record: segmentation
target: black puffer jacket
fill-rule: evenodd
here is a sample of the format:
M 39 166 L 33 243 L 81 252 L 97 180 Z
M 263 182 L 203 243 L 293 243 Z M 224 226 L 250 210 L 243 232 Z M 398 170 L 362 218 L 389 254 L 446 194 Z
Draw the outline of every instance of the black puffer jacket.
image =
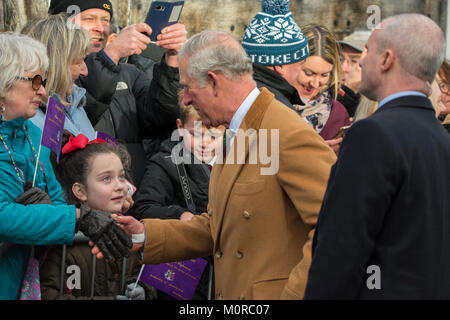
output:
M 300 105 L 304 105 L 300 98 L 296 88 L 290 85 L 288 81 L 274 71 L 269 69 L 264 66 L 257 64 L 253 64 L 253 77 L 257 84 L 257 88 L 265 87 L 275 95 L 275 98 L 290 108 L 295 111 L 294 104 Z
M 87 243 L 83 244 L 78 243 L 67 247 L 67 254 L 65 262 L 65 273 L 63 283 L 63 295 L 60 294 L 61 254 L 62 251 L 61 246 L 54 246 L 50 248 L 48 255 L 40 269 L 40 275 L 42 298 L 44 300 L 90 300 L 92 275 L 93 275 L 93 260 L 90 248 Z M 122 263 L 116 262 L 108 262 L 103 259 L 96 262 L 94 286 L 94 300 L 114 300 L 117 295 L 124 295 L 121 291 Z M 141 267 L 141 262 L 138 253 L 132 253 L 127 262 L 125 284 L 135 283 Z M 138 282 L 146 290 L 146 299 L 150 300 L 154 298 L 152 289 L 144 283 Z M 80 276 L 79 283 L 79 287 L 70 288 L 67 284 L 77 285 L 76 276 Z
M 171 153 L 173 148 L 179 143 L 169 140 L 163 141 L 160 147 L 160 151 L 152 157 L 147 167 L 143 181 L 140 188 L 135 196 L 135 203 L 133 208 L 129 213 L 139 220 L 149 218 L 168 219 L 179 219 L 182 213 L 188 211 L 176 166 L 172 161 Z M 201 214 L 207 211 L 210 172 L 206 164 L 185 164 L 186 173 L 188 178 L 193 200 L 197 210 L 192 214 Z M 205 257 L 209 264 L 202 276 L 193 297 L 193 300 L 206 300 L 208 291 L 209 281 L 209 271 L 212 261 L 211 257 Z M 157 289 L 158 300 L 173 300 L 174 298 L 158 290 Z
M 163 142 L 160 147 L 160 151 L 152 157 L 146 169 L 143 181 L 134 198 L 135 203 L 131 213 L 138 220 L 150 218 L 167 219 L 179 219 L 182 213 L 188 210 L 180 182 L 178 172 L 176 166 L 172 161 L 171 152 L 178 142 L 174 142 L 169 139 Z M 195 214 L 200 214 L 206 212 L 208 201 L 208 193 L 210 173 L 208 167 L 204 164 L 186 164 L 185 167 L 189 182 L 190 187 L 196 210 Z
M 178 68 L 169 67 L 165 62 L 164 56 L 154 67 L 152 79 L 144 72 L 129 64 L 114 64 L 106 55 L 103 50 L 98 53 L 89 55 L 86 60 L 89 73 L 87 77 L 80 78 L 79 84 L 87 90 L 87 103 L 85 107 L 86 112 L 92 124 L 97 131 L 104 132 L 114 137 L 126 146 L 131 155 L 132 178 L 135 184 L 139 186 L 147 161 L 142 143 L 143 139 L 165 139 L 171 136 L 172 131 L 176 129 L 175 121 L 179 115 L 178 100 L 177 94 L 180 89 Z

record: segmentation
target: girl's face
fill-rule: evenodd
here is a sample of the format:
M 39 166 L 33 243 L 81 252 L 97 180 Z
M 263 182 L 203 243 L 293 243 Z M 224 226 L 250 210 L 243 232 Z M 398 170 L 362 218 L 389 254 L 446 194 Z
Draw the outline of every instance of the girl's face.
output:
M 324 90 L 327 89 L 333 67 L 333 65 L 325 60 L 319 56 L 309 56 L 305 61 L 300 67 L 300 72 L 297 78 L 294 86 L 295 86 L 300 96 L 304 98 L 311 99 L 315 98 L 319 94 Z
M 93 209 L 114 213 L 120 213 L 122 209 L 127 193 L 127 189 L 124 169 L 121 161 L 117 155 L 113 153 L 109 153 L 105 154 L 100 154 L 94 157 L 91 161 L 91 167 L 87 179 L 87 184 L 80 189 L 83 189 L 82 196 L 78 198 L 85 203 L 84 204 Z

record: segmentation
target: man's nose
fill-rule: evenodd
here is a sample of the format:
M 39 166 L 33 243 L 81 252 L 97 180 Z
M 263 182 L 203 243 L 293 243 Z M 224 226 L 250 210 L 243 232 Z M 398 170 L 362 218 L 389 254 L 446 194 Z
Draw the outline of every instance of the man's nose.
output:
M 349 73 L 351 68 L 349 62 L 346 60 L 344 60 L 342 64 L 342 68 L 344 73 Z
M 103 35 L 105 32 L 105 25 L 99 20 L 97 20 L 94 25 L 93 27 L 93 31 L 100 33 Z

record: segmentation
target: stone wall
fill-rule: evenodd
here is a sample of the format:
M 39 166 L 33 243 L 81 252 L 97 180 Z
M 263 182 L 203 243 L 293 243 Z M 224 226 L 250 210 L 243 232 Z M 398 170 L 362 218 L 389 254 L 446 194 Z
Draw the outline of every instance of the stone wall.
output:
M 366 10 L 371 4 L 380 7 L 381 19 L 395 14 L 415 12 L 428 15 L 440 25 L 442 29 L 446 31 L 446 16 L 447 0 L 312 0 L 291 0 L 291 9 L 296 20 L 299 25 L 313 22 L 324 24 L 330 28 L 341 38 L 350 33 L 357 28 L 366 28 L 366 22 L 371 16 Z M 261 0 L 186 0 L 184 9 L 180 21 L 185 24 L 190 35 L 206 29 L 216 29 L 231 32 L 238 40 L 242 37 L 244 30 L 253 17 L 261 8 Z M 0 30 L 19 30 L 30 18 L 46 15 L 50 0 L 0 0 Z M 120 26 L 144 21 L 152 0 L 112 0 L 116 23 Z

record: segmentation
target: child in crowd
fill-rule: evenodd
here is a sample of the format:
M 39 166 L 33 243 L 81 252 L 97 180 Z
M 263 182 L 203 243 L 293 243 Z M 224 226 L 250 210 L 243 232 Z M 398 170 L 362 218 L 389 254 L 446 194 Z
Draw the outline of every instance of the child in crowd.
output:
M 65 132 L 64 138 L 61 159 L 57 169 L 70 204 L 81 205 L 97 210 L 120 214 L 128 192 L 126 176 L 126 169 L 129 162 L 129 155 L 122 147 L 109 144 L 99 138 L 89 142 L 87 137 L 81 134 L 74 138 Z M 62 250 L 60 246 L 51 248 L 40 272 L 42 297 L 47 300 L 60 299 L 87 299 L 91 298 L 102 300 L 109 299 L 124 299 L 121 278 L 123 267 L 122 261 L 114 261 L 96 260 L 94 290 L 92 297 L 91 283 L 94 271 L 91 250 L 87 242 L 75 243 L 75 244 L 67 248 L 64 271 L 63 295 L 60 295 L 61 283 L 61 258 Z M 139 285 L 133 290 L 141 265 L 138 253 L 134 253 L 128 258 L 126 268 L 127 297 L 140 300 L 152 298 L 151 288 Z
M 134 207 L 130 210 L 132 215 L 138 220 L 152 218 L 189 220 L 194 215 L 201 214 L 207 211 L 210 171 L 215 159 L 214 151 L 218 146 L 217 141 L 221 145 L 223 140 L 217 137 L 222 137 L 222 133 L 217 129 L 212 128 L 208 131 L 206 127 L 201 125 L 201 119 L 194 107 L 183 105 L 181 95 L 180 102 L 180 118 L 176 121 L 178 129 L 175 135 L 179 134 L 183 141 L 168 139 L 161 144 L 160 151 L 151 158 L 146 170 L 141 186 L 136 194 Z M 180 180 L 180 167 L 176 165 L 177 161 L 182 159 L 193 201 L 193 206 L 189 207 L 184 195 Z M 205 270 L 193 299 L 206 299 L 208 287 L 208 269 Z M 170 296 L 158 291 L 158 299 L 170 299 Z

